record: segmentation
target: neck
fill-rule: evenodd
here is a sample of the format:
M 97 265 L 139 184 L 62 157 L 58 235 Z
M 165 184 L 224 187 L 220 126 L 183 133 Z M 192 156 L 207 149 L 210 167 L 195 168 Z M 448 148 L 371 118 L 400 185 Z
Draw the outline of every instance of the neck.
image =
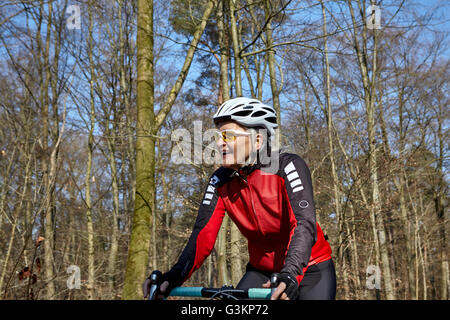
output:
M 253 162 L 245 165 L 240 164 L 236 164 L 229 167 L 235 171 L 239 172 L 240 170 L 241 169 L 247 167 L 251 167 L 256 164 L 257 160 L 256 158 L 252 161 Z

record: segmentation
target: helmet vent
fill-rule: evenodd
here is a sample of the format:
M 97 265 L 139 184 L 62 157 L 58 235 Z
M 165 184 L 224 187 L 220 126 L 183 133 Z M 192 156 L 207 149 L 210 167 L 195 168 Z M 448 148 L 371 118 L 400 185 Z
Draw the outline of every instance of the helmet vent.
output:
M 253 111 L 249 110 L 243 110 L 245 111 L 240 111 L 233 114 L 233 116 L 236 116 L 243 117 L 247 116 Z
M 217 113 L 218 114 L 220 114 L 225 105 L 224 103 L 219 109 Z
M 228 111 L 229 112 L 230 112 L 235 109 L 239 107 L 243 106 L 243 104 L 239 104 L 235 106 Z
M 266 118 L 267 121 L 271 123 L 276 124 L 277 123 L 276 118 L 277 117 L 270 117 Z
M 254 113 L 253 112 L 252 117 L 258 117 L 266 115 L 266 112 L 262 111 L 258 111 Z

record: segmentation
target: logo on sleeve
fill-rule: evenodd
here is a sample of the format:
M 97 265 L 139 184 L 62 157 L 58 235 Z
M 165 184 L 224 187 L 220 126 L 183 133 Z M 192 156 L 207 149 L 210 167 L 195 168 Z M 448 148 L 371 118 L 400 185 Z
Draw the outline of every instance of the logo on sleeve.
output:
M 212 199 L 214 195 L 216 184 L 220 181 L 218 177 L 215 174 L 210 180 L 206 191 L 204 197 L 202 204 L 210 205 Z
M 215 187 L 220 180 L 215 174 L 214 176 L 212 176 L 209 183 Z
M 308 201 L 304 200 L 302 200 L 299 202 L 299 206 L 304 209 L 308 207 L 309 205 Z
M 303 190 L 304 188 L 300 179 L 297 171 L 292 161 L 284 168 L 284 170 L 286 174 L 293 192 L 297 192 Z

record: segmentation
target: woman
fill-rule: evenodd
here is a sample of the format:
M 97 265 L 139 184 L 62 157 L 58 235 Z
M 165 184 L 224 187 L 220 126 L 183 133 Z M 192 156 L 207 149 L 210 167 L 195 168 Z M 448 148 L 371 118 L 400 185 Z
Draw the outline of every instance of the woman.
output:
M 320 227 L 316 222 L 312 185 L 309 169 L 303 159 L 294 154 L 284 153 L 272 149 L 277 123 L 274 109 L 254 99 L 239 97 L 225 102 L 214 115 L 214 121 L 218 129 L 217 145 L 222 154 L 222 166 L 214 172 L 206 189 L 191 236 L 177 263 L 164 275 L 159 298 L 167 296 L 172 288 L 181 285 L 200 267 L 207 256 L 211 253 L 224 216 L 226 212 L 248 241 L 249 261 L 246 272 L 236 288 L 242 289 L 260 287 L 270 287 L 270 277 L 272 273 L 278 273 L 279 284 L 271 299 L 334 299 L 336 288 L 335 270 L 331 257 L 331 249 Z M 144 297 L 148 294 L 149 280 L 144 285 Z

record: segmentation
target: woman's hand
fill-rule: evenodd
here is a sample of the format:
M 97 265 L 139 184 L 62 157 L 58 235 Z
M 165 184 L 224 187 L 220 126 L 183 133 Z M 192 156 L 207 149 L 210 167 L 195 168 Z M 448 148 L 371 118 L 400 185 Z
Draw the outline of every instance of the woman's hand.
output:
M 288 296 L 285 292 L 286 287 L 286 283 L 284 282 L 280 282 L 275 291 L 272 295 L 271 298 L 271 300 L 290 300 Z M 263 284 L 264 289 L 265 288 L 269 288 L 271 287 L 269 279 L 267 282 Z
M 295 277 L 285 272 L 277 273 L 275 283 L 278 283 L 278 285 L 271 297 L 271 300 L 295 300 L 298 295 L 298 283 Z M 263 284 L 263 288 L 270 288 L 271 284 L 270 280 Z
M 169 283 L 168 281 L 164 281 L 160 286 L 157 294 L 154 298 L 154 300 L 163 300 L 165 297 L 164 293 L 165 294 L 168 287 L 169 287 Z M 143 292 L 144 298 L 148 298 L 149 292 L 150 294 L 150 285 L 151 287 L 150 279 L 146 279 L 146 280 L 144 283 L 142 288 Z

